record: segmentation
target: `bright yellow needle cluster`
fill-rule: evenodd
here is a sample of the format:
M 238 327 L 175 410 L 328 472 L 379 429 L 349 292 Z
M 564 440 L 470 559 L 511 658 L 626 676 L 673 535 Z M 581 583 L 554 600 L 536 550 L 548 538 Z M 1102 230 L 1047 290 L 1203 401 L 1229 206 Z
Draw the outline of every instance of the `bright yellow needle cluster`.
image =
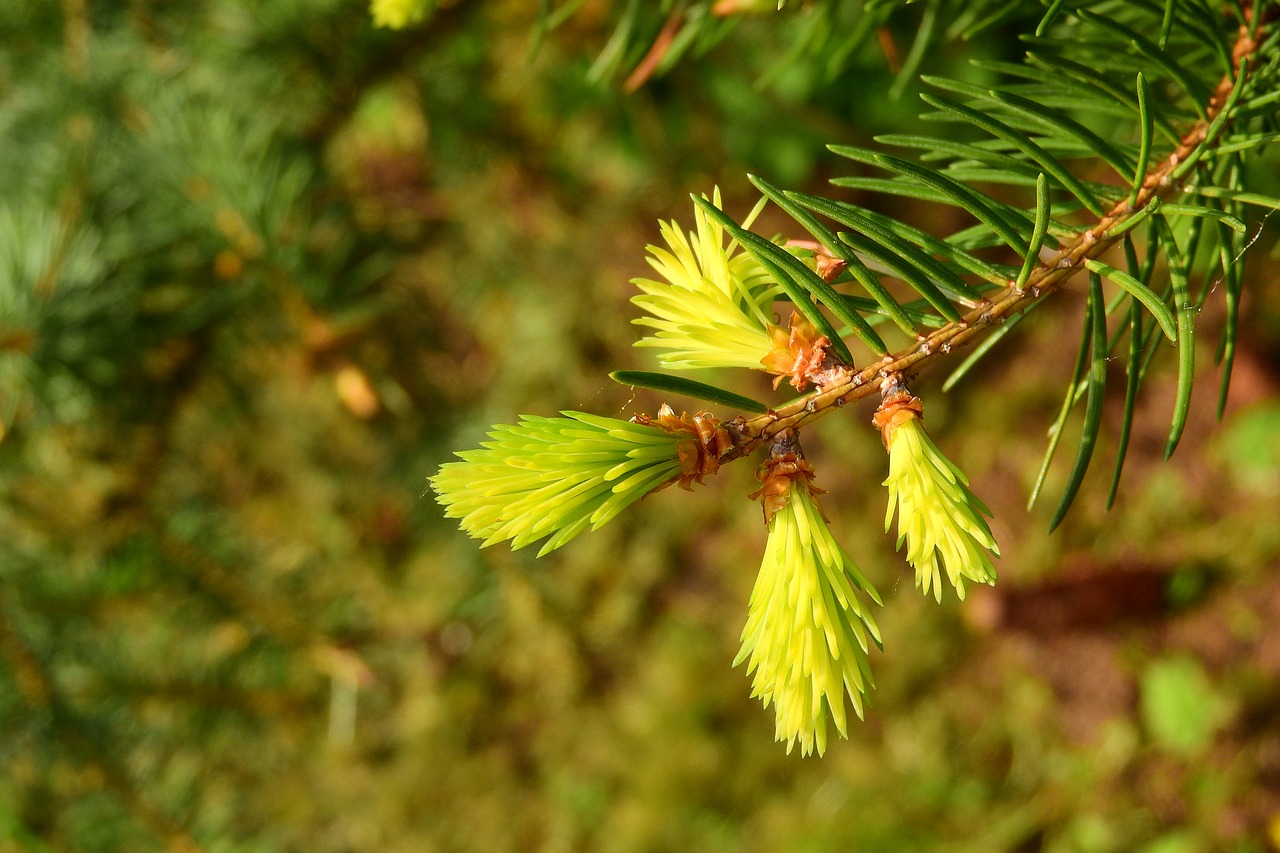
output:
M 667 248 L 649 245 L 649 261 L 660 280 L 637 278 L 633 283 L 643 292 L 631 301 L 650 315 L 632 321 L 655 330 L 635 345 L 666 349 L 658 356 L 662 366 L 669 369 L 736 367 L 762 369 L 761 360 L 771 352 L 772 304 L 781 290 L 758 261 L 725 235 L 724 227 L 695 205 L 696 231 L 685 235 L 674 221 L 659 224 Z M 764 204 L 762 200 L 743 225 L 747 228 Z M 713 205 L 721 207 L 718 189 L 713 194 Z
M 769 535 L 765 555 L 750 599 L 748 619 L 742 635 L 742 647 L 733 665 L 748 660 L 748 673 L 754 673 L 752 695 L 775 705 L 777 741 L 786 740 L 788 754 L 798 741 L 802 755 L 823 754 L 827 744 L 827 718 L 831 717 L 840 736 L 848 737 L 844 695 L 846 691 L 859 718 L 863 712 L 862 696 L 874 685 L 868 659 L 868 637 L 880 646 L 879 628 L 858 594 L 859 589 L 879 605 L 879 595 L 833 538 L 806 484 L 800 482 L 792 488 L 788 501 L 769 519 Z
M 558 418 L 523 416 L 517 425 L 495 424 L 481 448 L 457 453 L 460 461 L 443 464 L 431 483 L 448 517 L 461 519 L 460 526 L 470 535 L 484 540 L 483 547 L 509 539 L 514 550 L 550 535 L 538 556 L 561 546 L 589 527 L 596 530 L 628 505 L 682 474 L 679 444 L 683 437 L 658 427 L 576 412 L 565 412 Z
M 962 601 L 965 596 L 965 580 L 992 585 L 997 578 L 991 557 L 1000 553 L 985 517 L 991 516 L 990 510 L 969 490 L 967 478 L 935 445 L 917 417 L 894 427 L 888 437 L 890 464 L 889 476 L 884 482 L 890 493 L 884 528 L 889 529 L 896 509 L 898 515 L 899 547 L 906 541 L 908 561 L 916 568 L 917 583 L 926 595 L 932 589 L 938 602 L 942 599 L 941 572 L 942 568 Z
M 429 7 L 434 0 L 371 0 L 370 9 L 375 25 L 395 29 L 401 29 L 410 24 L 422 20 Z

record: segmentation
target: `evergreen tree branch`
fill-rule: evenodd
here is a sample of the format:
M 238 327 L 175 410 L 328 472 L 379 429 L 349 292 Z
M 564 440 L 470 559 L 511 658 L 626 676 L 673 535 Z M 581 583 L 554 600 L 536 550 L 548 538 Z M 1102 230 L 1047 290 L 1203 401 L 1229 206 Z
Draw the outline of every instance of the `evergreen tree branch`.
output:
M 1201 116 L 1180 138 L 1174 152 L 1148 170 L 1134 193 L 1115 204 L 1091 226 L 1036 265 L 1021 288 L 1013 280 L 1000 292 L 959 319 L 920 337 L 917 342 L 857 371 L 852 365 L 844 366 L 833 380 L 782 407 L 750 419 L 740 418 L 725 425 L 733 442 L 720 456 L 721 463 L 744 456 L 771 442 L 782 431 L 803 426 L 851 402 L 878 392 L 884 380 L 912 375 L 939 356 L 946 355 L 1023 312 L 1067 283 L 1124 237 L 1131 220 L 1148 215 L 1147 207 L 1179 193 L 1194 172 L 1191 167 L 1223 137 L 1222 128 L 1231 117 L 1230 109 L 1244 89 L 1250 73 L 1250 62 L 1261 46 L 1274 15 L 1259 15 L 1251 2 L 1242 7 L 1241 21 L 1231 51 L 1232 73 L 1224 75 L 1205 103 L 1199 105 Z

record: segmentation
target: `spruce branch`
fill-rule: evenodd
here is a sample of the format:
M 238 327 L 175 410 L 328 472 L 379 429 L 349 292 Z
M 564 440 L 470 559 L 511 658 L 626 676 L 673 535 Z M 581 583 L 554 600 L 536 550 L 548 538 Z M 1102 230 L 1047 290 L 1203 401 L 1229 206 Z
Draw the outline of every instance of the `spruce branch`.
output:
M 1276 64 L 1276 39 L 1261 27 L 1276 9 L 1276 0 L 1264 0 L 1267 15 L 1241 5 L 1235 36 L 1179 18 L 1153 43 L 1139 32 L 1153 10 L 1136 3 L 1105 19 L 1078 3 L 1070 39 L 1036 38 L 1035 43 L 1098 62 L 1098 70 L 1062 57 L 1028 55 L 1031 99 L 1014 85 L 994 90 L 930 77 L 925 81 L 966 101 L 924 95 L 928 120 L 963 124 L 985 137 L 976 142 L 899 135 L 876 142 L 922 150 L 917 162 L 866 148 L 832 146 L 842 156 L 893 176 L 838 178 L 833 183 L 960 209 L 977 223 L 942 239 L 880 213 L 819 196 L 785 192 L 753 175 L 751 183 L 814 238 L 767 238 L 748 230 L 760 206 L 741 225 L 713 198 L 694 196 L 696 229 L 686 235 L 673 223 L 661 225 L 667 248 L 648 247 L 657 279 L 637 279 L 638 324 L 652 330 L 637 345 L 663 349 L 658 361 L 668 370 L 723 368 L 761 370 L 808 393 L 773 410 L 706 383 L 638 371 L 614 372 L 617 381 L 737 407 L 743 413 L 725 423 L 705 412 L 678 418 L 665 403 L 656 419 L 639 413 L 628 423 L 572 412 L 495 427 L 481 449 L 459 452 L 431 481 L 448 516 L 486 544 L 510 540 L 514 549 L 545 538 L 541 554 L 605 523 L 631 502 L 675 482 L 688 489 L 729 462 L 767 445 L 771 452 L 759 474 L 768 538 L 736 664 L 748 661 L 755 696 L 776 707 L 776 737 L 806 753 L 825 751 L 828 719 L 846 736 L 845 694 L 858 714 L 871 683 L 867 638 L 879 645 L 878 629 L 856 593 L 880 599 L 828 531 L 797 436 L 803 426 L 877 391 L 883 397 L 875 418 L 888 454 L 886 533 L 897 516 L 897 540 L 923 592 L 942 602 L 944 578 L 962 600 L 970 583 L 994 584 L 1000 550 L 987 520 L 991 512 L 923 428 L 923 403 L 907 389 L 911 377 L 935 359 L 986 335 L 987 341 L 960 364 L 958 376 L 1033 307 L 1083 272 L 1089 281 L 1085 323 L 1076 363 L 1032 499 L 1037 495 L 1075 405 L 1085 399 L 1083 436 L 1050 527 L 1062 521 L 1086 474 L 1101 430 L 1107 363 L 1126 331 L 1131 340 L 1119 474 L 1137 390 L 1161 335 L 1179 348 L 1178 387 L 1166 456 L 1183 433 L 1194 370 L 1194 319 L 1211 287 L 1193 295 L 1189 276 L 1197 256 L 1216 259 L 1229 279 L 1245 227 L 1241 211 L 1240 187 L 1240 152 L 1269 136 L 1266 119 L 1236 108 L 1249 93 L 1264 88 Z M 1085 107 L 1101 106 L 1137 126 L 1136 145 L 1114 145 L 1068 114 L 1082 105 L 1063 99 L 1083 86 Z M 1023 210 L 977 188 L 989 183 L 1034 189 L 1035 207 Z M 1224 377 L 1229 369 L 1237 285 L 1229 284 Z M 872 324 L 893 325 L 913 342 L 891 351 Z M 1094 182 L 1074 160 L 1110 167 L 1119 182 Z M 871 363 L 858 367 L 843 338 L 856 335 L 870 352 Z M 1208 183 L 1207 202 L 1181 205 L 1175 199 Z M 898 281 L 919 298 L 900 303 L 882 279 Z M 1146 71 L 1173 102 L 1155 110 Z M 1108 317 L 1127 303 L 1130 321 L 1109 334 Z M 1132 74 L 1135 94 L 1124 93 L 1105 78 Z M 1159 257 L 1167 260 L 1168 280 L 1152 282 Z M 776 303 L 790 303 L 787 329 L 774 313 Z M 1070 80 L 1038 79 L 1042 63 Z M 1103 260 L 1118 245 L 1125 255 L 1118 268 Z M 1137 259 L 1136 234 L 1147 237 L 1146 260 Z M 860 285 L 867 294 L 851 297 L 836 286 Z M 1223 132 L 1238 117 L 1238 138 Z M 1118 289 L 1108 301 L 1104 279 Z M 1005 262 L 979 258 L 991 250 Z
M 846 365 L 838 378 L 771 412 L 725 425 L 734 441 L 721 458 L 721 463 L 750 454 L 783 431 L 804 426 L 848 404 L 877 392 L 888 378 L 911 376 L 933 360 L 950 353 L 1022 313 L 1064 285 L 1082 271 L 1097 266 L 1099 257 L 1121 240 L 1132 220 L 1150 215 L 1149 208 L 1183 191 L 1193 174 L 1193 167 L 1223 138 L 1222 129 L 1230 118 L 1230 109 L 1245 90 L 1251 61 L 1263 42 L 1263 24 L 1270 24 L 1275 14 L 1259 15 L 1252 3 L 1242 8 L 1242 18 L 1231 50 L 1232 73 L 1224 75 L 1200 110 L 1202 116 L 1181 135 L 1174 152 L 1147 170 L 1135 193 L 1111 206 L 1106 213 L 1053 254 L 1037 261 L 1021 287 L 1013 279 L 998 293 L 956 320 L 917 338 L 917 342 L 859 370 Z
M 684 236 L 673 223 L 662 225 L 667 249 L 650 246 L 651 264 L 661 280 L 637 279 L 642 293 L 632 301 L 649 315 L 635 321 L 654 330 L 638 344 L 669 350 L 659 358 L 666 369 L 731 366 L 765 371 L 811 392 L 763 414 L 752 399 L 738 410 L 759 413 L 722 422 L 699 453 L 698 479 L 853 401 L 905 383 L 927 363 L 987 334 L 994 340 L 1042 300 L 1086 270 L 1093 280 L 1108 279 L 1151 316 L 1161 331 L 1180 348 L 1180 392 L 1167 449 L 1176 446 L 1191 385 L 1193 316 L 1184 267 L 1177 270 L 1173 308 L 1150 284 L 1154 251 L 1193 260 L 1199 236 L 1214 228 L 1240 231 L 1239 199 L 1196 205 L 1173 204 L 1169 199 L 1222 172 L 1214 147 L 1233 153 L 1237 141 L 1223 133 L 1246 91 L 1266 82 L 1274 64 L 1275 38 L 1262 27 L 1274 17 L 1275 3 L 1265 0 L 1261 15 L 1253 4 L 1241 6 L 1226 72 L 1214 87 L 1168 70 L 1166 57 L 1128 26 L 1080 10 L 1079 19 L 1104 40 L 1083 42 L 1086 55 L 1120 41 L 1165 74 L 1160 81 L 1202 101 L 1167 110 L 1191 123 L 1179 136 L 1152 104 L 1146 75 L 1136 72 L 1136 97 L 1127 96 L 1072 60 L 1028 54 L 1028 65 L 1059 69 L 1073 84 L 1093 88 L 1106 105 L 1134 109 L 1142 135 L 1133 155 L 1105 143 L 1101 152 L 1089 141 L 1101 138 L 1070 118 L 1020 96 L 943 81 L 934 84 L 974 99 L 977 107 L 937 98 L 925 100 L 942 111 L 926 118 L 964 121 L 993 139 L 941 149 L 953 161 L 945 168 L 923 165 L 868 149 L 834 147 L 844 157 L 896 173 L 898 178 L 836 179 L 838 185 L 860 186 L 959 207 L 980 223 L 942 240 L 880 214 L 814 196 L 784 192 L 753 176 L 757 188 L 818 239 L 811 249 L 801 240 L 770 240 L 746 230 L 759 207 L 740 225 L 712 198 L 694 196 L 696 230 Z M 467 520 L 463 528 L 492 542 L 515 537 L 517 547 L 556 531 L 544 551 L 613 516 L 589 511 L 525 526 L 516 511 L 499 509 L 520 494 L 531 507 L 547 495 L 537 489 L 482 486 L 474 478 L 500 483 L 530 463 L 519 447 L 490 447 L 486 457 L 464 454 L 433 481 L 444 503 Z M 737 396 L 708 385 L 639 372 L 622 372 L 614 378 L 725 404 Z M 1106 253 L 1146 222 L 1152 246 L 1141 272 L 1128 250 L 1128 273 L 1100 260 Z M 1035 187 L 1036 205 L 1029 213 L 969 187 L 970 181 L 985 181 Z M 1123 186 L 1081 182 L 1061 160 L 1087 155 L 1106 161 L 1120 174 Z M 1095 387 L 1087 423 L 1093 427 L 1055 517 L 1055 526 L 1070 503 L 1096 437 L 1100 400 Z M 860 368 L 823 308 L 838 318 L 880 358 Z M 1093 345 L 1095 363 L 1115 347 L 1106 340 L 1106 316 L 1123 302 L 1095 303 L 1090 323 L 1101 328 Z M 644 480 L 649 492 L 679 480 L 686 487 L 688 471 L 668 460 Z M 890 320 L 917 340 L 891 352 L 870 324 Z M 902 305 L 878 282 L 879 275 L 902 279 L 923 299 Z M 1019 255 L 1014 267 L 983 261 L 972 250 L 1003 246 Z M 766 319 L 769 305 L 784 297 L 792 306 L 789 330 Z M 1169 129 L 1177 144 L 1153 163 L 1151 141 L 1155 129 Z M 844 295 L 832 286 L 843 275 L 866 288 L 872 299 Z M 1065 223 L 1054 219 L 1050 185 L 1064 193 L 1057 210 L 1092 221 Z M 1183 253 L 1166 221 L 1171 216 L 1186 220 L 1187 246 Z M 1061 421 L 1087 388 L 1078 376 L 1072 380 Z M 855 233 L 835 233 L 812 214 L 817 213 L 848 227 Z M 977 349 L 957 372 L 964 372 L 987 346 Z M 639 414 L 632 423 L 651 426 L 656 420 Z M 1139 313 L 1133 334 L 1147 335 Z M 562 464 L 556 453 L 543 477 Z M 1137 368 L 1140 382 L 1150 355 Z M 972 285 L 958 271 L 980 279 Z M 912 136 L 908 147 L 924 147 Z

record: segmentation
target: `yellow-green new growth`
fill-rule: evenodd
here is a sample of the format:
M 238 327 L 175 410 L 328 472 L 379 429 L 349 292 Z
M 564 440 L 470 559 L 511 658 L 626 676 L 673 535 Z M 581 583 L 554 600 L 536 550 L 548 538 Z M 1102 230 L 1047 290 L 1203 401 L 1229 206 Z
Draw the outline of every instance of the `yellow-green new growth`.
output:
M 761 361 L 774 347 L 769 330 L 778 328 L 772 321 L 772 303 L 781 290 L 759 262 L 725 235 L 724 227 L 695 205 L 696 231 L 685 235 L 674 221 L 659 223 L 667 248 L 650 245 L 648 261 L 662 280 L 638 278 L 632 282 L 643 292 L 631 301 L 650 315 L 632 322 L 657 330 L 638 341 L 636 345 L 668 349 L 658 357 L 662 366 L 669 369 L 736 367 L 762 369 Z M 746 219 L 748 226 L 763 206 L 763 199 Z M 712 204 L 721 207 L 719 189 L 713 192 Z
M 826 752 L 828 716 L 842 737 L 847 737 L 846 692 L 860 718 L 863 713 L 863 695 L 874 685 L 868 658 L 868 637 L 880 647 L 880 632 L 857 589 L 880 605 L 880 596 L 833 538 L 807 484 L 811 472 L 800 459 L 800 474 L 771 472 L 764 487 L 766 513 L 773 504 L 766 550 L 750 599 L 749 612 L 735 666 L 747 659 L 749 674 L 754 673 L 752 695 L 775 705 L 775 739 L 787 742 L 788 754 L 798 741 L 802 755 Z
M 401 29 L 411 23 L 415 23 L 423 19 L 429 7 L 433 4 L 435 0 L 371 0 L 370 9 L 375 25 L 395 29 Z
M 514 550 L 550 535 L 539 556 L 559 547 L 587 528 L 597 529 L 638 498 L 682 476 L 682 464 L 690 468 L 690 454 L 697 455 L 687 435 L 664 428 L 575 412 L 563 412 L 560 418 L 523 416 L 517 425 L 495 425 L 481 448 L 458 453 L 459 461 L 444 464 L 430 482 L 448 517 L 461 519 L 460 526 L 471 536 L 485 540 L 483 546 L 510 539 Z
M 906 543 L 908 560 L 916 570 L 916 581 L 926 596 L 932 588 L 937 602 L 942 600 L 942 569 L 961 600 L 965 598 L 965 580 L 991 585 L 997 580 L 992 558 L 1000 553 L 985 516 L 990 517 L 992 512 L 969 490 L 967 478 L 936 446 L 920 422 L 921 405 L 918 399 L 901 392 L 886 399 L 874 422 L 882 429 L 890 461 L 889 477 L 883 483 L 890 490 L 884 529 L 889 530 L 896 509 L 898 517 L 898 547 Z

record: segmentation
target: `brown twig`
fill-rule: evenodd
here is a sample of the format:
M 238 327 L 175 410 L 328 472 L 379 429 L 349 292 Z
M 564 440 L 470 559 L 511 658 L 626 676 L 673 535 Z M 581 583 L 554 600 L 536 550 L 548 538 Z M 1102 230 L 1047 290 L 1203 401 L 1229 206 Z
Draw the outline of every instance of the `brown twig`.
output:
M 683 21 L 683 9 L 677 8 L 669 16 L 649 50 L 627 78 L 623 85 L 623 90 L 628 93 L 636 92 L 655 73 L 672 45 Z

